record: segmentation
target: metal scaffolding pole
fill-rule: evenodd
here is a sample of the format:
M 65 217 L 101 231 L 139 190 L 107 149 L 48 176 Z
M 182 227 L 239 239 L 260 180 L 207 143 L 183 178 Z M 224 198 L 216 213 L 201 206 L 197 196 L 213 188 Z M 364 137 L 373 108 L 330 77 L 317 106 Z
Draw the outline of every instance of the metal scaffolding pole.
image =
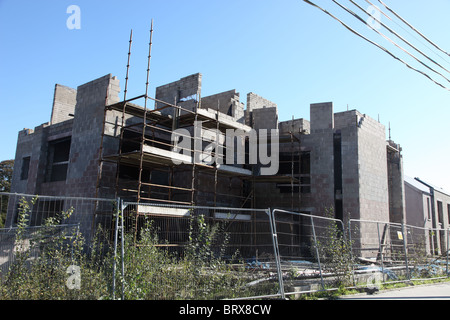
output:
M 124 103 L 122 111 L 121 127 L 120 130 L 119 149 L 118 158 L 116 172 L 116 182 L 115 189 L 116 197 L 118 196 L 119 178 L 120 163 L 122 155 L 123 133 L 124 135 L 125 117 L 126 109 L 127 101 L 126 103 L 128 87 L 129 72 L 131 52 L 132 42 L 133 31 L 131 28 L 130 36 L 128 52 L 127 64 L 126 69 L 125 85 L 124 92 Z
M 148 57 L 147 70 L 145 89 L 144 104 L 144 108 L 143 123 L 141 141 L 140 148 L 139 171 L 137 197 L 137 202 L 139 203 L 141 199 L 142 180 L 143 164 L 144 154 L 145 136 L 147 117 L 148 88 L 149 82 L 150 67 L 151 57 L 152 41 L 153 31 L 153 18 L 151 22 L 150 36 Z M 139 216 L 139 209 L 136 213 L 135 230 L 135 244 L 137 240 L 137 235 Z
M 153 29 L 153 20 L 152 18 L 151 25 L 150 35 L 149 48 L 148 58 L 147 71 L 145 88 L 144 105 L 143 125 L 142 132 L 142 137 L 140 147 L 140 153 L 139 170 L 138 189 L 137 202 L 140 202 L 141 195 L 142 181 L 143 162 L 144 154 L 144 146 L 147 116 L 148 89 L 149 81 L 150 68 L 151 56 L 152 43 Z

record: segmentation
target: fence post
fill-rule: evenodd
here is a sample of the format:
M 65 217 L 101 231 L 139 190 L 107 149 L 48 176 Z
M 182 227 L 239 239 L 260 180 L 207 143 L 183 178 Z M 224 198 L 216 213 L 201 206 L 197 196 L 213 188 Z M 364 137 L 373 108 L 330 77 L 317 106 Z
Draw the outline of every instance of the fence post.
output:
M 446 254 L 446 272 L 447 278 L 449 275 L 449 271 L 448 267 L 449 261 L 449 253 L 450 249 L 449 247 L 450 241 L 449 236 L 450 238 L 450 228 L 448 229 L 447 230 L 447 244 L 446 251 L 447 249 Z
M 273 212 L 269 207 L 266 212 L 269 217 L 269 223 L 271 228 L 272 238 L 273 248 L 274 246 L 274 252 L 277 270 L 278 280 L 280 289 L 279 290 L 282 299 L 285 299 L 284 285 L 283 280 L 283 276 L 281 266 L 280 256 L 278 242 L 276 227 L 276 224 L 274 212 L 276 209 Z
M 379 222 L 377 222 L 377 232 L 378 236 L 379 252 L 381 265 L 382 273 L 382 279 L 384 283 L 385 281 L 384 262 L 383 255 L 383 249 L 384 251 L 382 240 L 381 238 L 379 226 Z
M 356 261 L 353 257 L 353 245 L 351 233 L 351 219 L 349 219 L 348 222 L 348 228 L 347 226 L 348 232 L 348 236 L 350 247 L 350 252 L 352 263 L 352 279 L 354 287 L 356 285 L 355 274 L 355 264 L 352 262 Z
M 120 210 L 121 225 L 120 230 L 121 228 L 121 262 L 122 274 L 121 278 L 122 286 L 122 300 L 125 300 L 124 294 L 125 288 L 125 274 L 124 249 L 125 251 L 124 244 L 125 231 L 124 226 L 124 211 L 127 205 L 124 205 L 123 200 L 120 200 L 120 204 L 121 212 Z
M 319 268 L 320 275 L 321 281 L 322 289 L 325 290 L 324 280 L 323 277 L 321 265 L 320 260 L 319 251 L 318 249 L 316 236 L 314 223 L 313 218 L 313 216 L 311 216 L 310 215 L 312 228 L 314 241 L 315 246 L 317 259 Z
M 407 251 L 406 240 L 407 235 L 405 232 L 405 226 L 403 222 L 401 225 L 402 229 L 403 241 L 403 243 L 405 258 L 405 263 L 406 269 L 407 279 L 410 280 L 410 275 L 408 263 Z
M 116 207 L 116 217 L 115 226 L 114 245 L 114 250 L 113 269 L 113 275 L 112 294 L 112 299 L 115 300 L 115 294 L 116 276 L 116 270 L 117 262 L 116 264 L 117 257 L 117 253 L 118 233 L 118 226 L 119 218 L 120 202 L 120 198 L 117 198 Z

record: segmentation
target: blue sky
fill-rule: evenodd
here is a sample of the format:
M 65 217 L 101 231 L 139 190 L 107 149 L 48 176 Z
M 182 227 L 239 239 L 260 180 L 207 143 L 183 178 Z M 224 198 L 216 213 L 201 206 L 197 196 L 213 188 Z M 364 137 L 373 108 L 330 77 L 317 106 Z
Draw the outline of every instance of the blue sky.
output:
M 54 83 L 75 87 L 109 73 L 119 77 L 123 89 L 130 29 L 134 29 L 128 97 L 144 94 L 150 20 L 154 18 L 154 29 L 149 92 L 153 96 L 155 87 L 197 72 L 203 73 L 202 96 L 233 89 L 239 91 L 245 104 L 247 92 L 254 92 L 278 104 L 279 120 L 288 120 L 293 117 L 309 119 L 309 103 L 333 101 L 335 112 L 355 109 L 381 121 L 387 128 L 390 122 L 392 139 L 402 145 L 406 175 L 420 178 L 450 191 L 449 146 L 450 93 L 353 34 L 324 13 L 300 0 L 230 0 L 226 1 L 206 0 L 131 0 L 95 1 L 73 0 L 22 1 L 0 0 L 0 106 L 2 115 L 0 160 L 14 158 L 18 130 L 32 128 L 50 120 Z M 392 8 L 446 51 L 450 51 L 449 0 L 383 0 Z M 361 33 L 388 49 L 412 65 L 431 74 L 404 53 L 328 0 L 314 0 Z M 450 70 L 450 57 L 427 45 L 404 26 L 381 15 L 381 20 Z M 80 29 L 68 29 L 66 23 L 71 14 L 66 12 L 70 4 L 80 7 Z M 362 13 L 348 1 L 339 1 L 363 17 Z M 412 51 L 384 29 L 379 30 L 385 34 Z M 433 75 L 441 84 L 450 85 L 443 77 Z M 362 0 L 354 0 L 365 8 L 370 5 Z

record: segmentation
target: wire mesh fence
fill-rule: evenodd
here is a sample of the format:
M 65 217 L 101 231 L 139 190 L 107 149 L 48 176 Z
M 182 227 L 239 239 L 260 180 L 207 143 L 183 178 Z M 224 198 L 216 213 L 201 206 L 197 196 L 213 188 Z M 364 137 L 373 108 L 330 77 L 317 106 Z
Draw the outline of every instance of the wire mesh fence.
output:
M 10 228 L 16 226 L 19 222 L 20 213 L 26 211 L 27 217 L 26 226 L 40 226 L 55 221 L 65 215 L 64 223 L 71 224 L 79 224 L 84 237 L 88 239 L 94 235 L 96 229 L 100 227 L 105 230 L 112 230 L 113 219 L 117 206 L 117 201 L 114 199 L 107 199 L 76 197 L 52 196 L 34 195 L 11 193 L 0 193 L 0 204 L 1 212 L 5 220 L 5 227 Z
M 83 299 L 98 298 L 109 294 L 112 281 L 111 267 L 112 257 L 108 250 L 113 236 L 111 226 L 117 206 L 114 201 L 103 199 L 43 196 L 0 193 L 1 213 L 5 220 L 5 228 L 0 229 L 0 299 Z
M 56 248 L 58 243 L 59 249 L 65 247 L 71 255 L 67 258 L 74 259 L 72 242 L 76 237 L 79 230 L 79 225 L 60 225 L 56 226 L 50 226 L 28 227 L 21 229 L 17 227 L 5 229 L 0 229 L 0 277 L 7 277 L 9 272 L 14 272 L 15 265 L 22 263 L 29 266 L 41 256 Z
M 0 206 L 6 228 L 0 229 L 0 299 L 215 299 L 290 298 L 307 293 L 335 290 L 342 287 L 372 288 L 384 283 L 448 277 L 450 230 L 417 227 L 401 224 L 374 221 L 352 220 L 345 224 L 330 213 L 320 216 L 282 210 L 188 206 L 122 202 L 118 199 L 103 199 L 39 196 L 0 193 Z
M 410 269 L 409 275 L 411 279 L 418 280 L 441 277 L 447 277 L 449 269 L 448 270 L 449 256 L 449 238 L 450 230 L 446 230 L 437 228 L 426 228 L 411 226 L 405 226 L 405 244 L 407 251 L 407 256 L 409 271 Z
M 159 204 L 135 203 L 124 203 L 122 207 L 123 225 L 123 249 L 122 253 L 124 286 L 118 286 L 118 295 L 122 295 L 125 299 L 203 299 L 242 298 L 252 296 L 268 296 L 277 295 L 279 290 L 277 266 L 275 255 L 269 210 L 190 206 L 166 206 Z M 140 266 L 136 268 L 136 260 Z
M 350 250 L 342 221 L 333 218 L 316 216 L 301 213 L 275 209 L 272 214 L 278 241 L 280 266 L 283 280 L 283 295 L 286 296 L 323 290 L 338 287 L 343 284 L 347 284 L 351 281 L 350 272 L 352 265 Z
M 401 224 L 373 221 L 357 220 L 351 219 L 348 224 L 349 237 L 352 243 L 352 253 L 355 258 L 355 265 L 354 270 L 355 274 L 362 278 L 367 274 L 371 276 L 375 274 L 378 282 L 397 281 L 400 279 L 407 279 L 408 270 L 403 237 L 403 228 Z M 361 282 L 365 285 L 364 281 Z
M 352 253 L 356 258 L 354 270 L 356 274 L 364 273 L 377 279 L 378 283 L 399 282 L 444 277 L 448 277 L 448 261 L 449 257 L 448 248 L 449 230 L 430 228 L 424 228 L 402 224 L 375 221 L 355 220 L 350 220 L 348 224 L 348 230 L 352 243 Z

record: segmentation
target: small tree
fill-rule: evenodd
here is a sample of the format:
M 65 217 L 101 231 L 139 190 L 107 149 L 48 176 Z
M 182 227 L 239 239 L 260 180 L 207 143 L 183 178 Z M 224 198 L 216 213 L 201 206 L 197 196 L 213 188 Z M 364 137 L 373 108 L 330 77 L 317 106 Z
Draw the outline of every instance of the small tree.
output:
M 0 192 L 10 192 L 12 176 L 14 164 L 14 160 L 5 160 L 0 163 Z M 4 196 L 0 196 L 0 228 L 4 227 L 6 219 L 6 214 L 8 206 L 8 197 Z
M 14 160 L 5 160 L 0 162 L 0 192 L 10 192 L 11 183 L 14 164 Z

